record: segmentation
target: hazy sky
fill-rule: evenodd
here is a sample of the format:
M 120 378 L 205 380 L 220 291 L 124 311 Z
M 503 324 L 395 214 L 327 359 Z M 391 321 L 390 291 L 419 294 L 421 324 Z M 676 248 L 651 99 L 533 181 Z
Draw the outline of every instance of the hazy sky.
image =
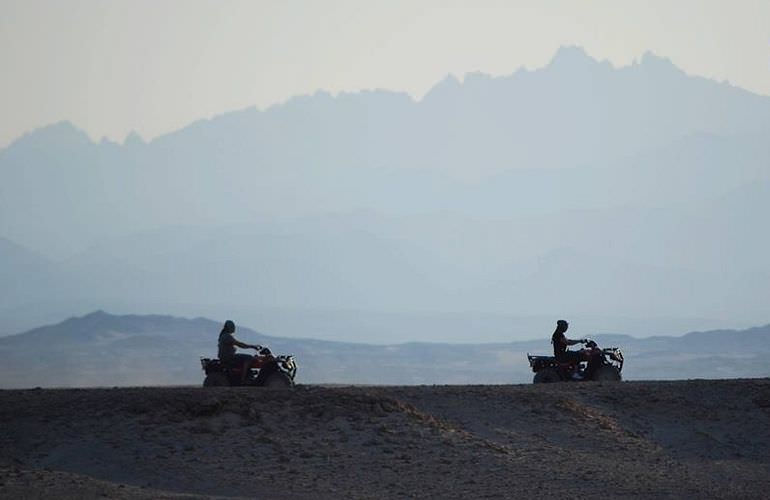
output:
M 533 69 L 545 65 L 560 45 L 581 45 L 593 56 L 624 66 L 647 50 L 669 58 L 687 72 L 721 80 L 770 96 L 770 1 L 532 1 L 336 1 L 62 1 L 0 0 L 0 148 L 27 131 L 66 118 L 99 140 L 103 135 L 120 142 L 131 129 L 150 139 L 196 120 L 254 105 L 263 108 L 297 94 L 311 93 L 318 89 L 334 91 L 380 88 L 406 91 L 418 98 L 447 73 L 483 72 L 497 75 L 510 73 L 522 65 Z

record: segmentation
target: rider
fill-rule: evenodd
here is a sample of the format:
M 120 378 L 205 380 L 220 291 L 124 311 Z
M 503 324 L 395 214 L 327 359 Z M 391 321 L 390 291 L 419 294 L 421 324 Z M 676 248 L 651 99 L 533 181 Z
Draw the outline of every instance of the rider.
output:
M 258 345 L 252 345 L 241 342 L 234 338 L 235 326 L 233 321 L 227 319 L 219 335 L 218 346 L 218 357 L 223 364 L 230 366 L 242 366 L 242 378 L 241 383 L 244 383 L 248 372 L 248 368 L 253 358 L 251 355 L 240 353 L 236 355 L 236 347 L 244 349 L 252 348 L 258 351 L 263 348 Z
M 564 320 L 558 320 L 556 328 L 552 336 L 552 342 L 554 351 L 554 355 L 557 360 L 561 362 L 572 362 L 576 363 L 589 360 L 589 358 L 583 351 L 570 351 L 566 347 L 578 344 L 585 344 L 587 339 L 572 340 L 567 338 L 564 334 L 568 328 L 568 322 Z

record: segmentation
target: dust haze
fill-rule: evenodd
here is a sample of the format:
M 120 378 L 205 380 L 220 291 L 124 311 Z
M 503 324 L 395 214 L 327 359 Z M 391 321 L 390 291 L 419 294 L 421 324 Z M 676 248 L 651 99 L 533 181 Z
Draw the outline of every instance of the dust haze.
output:
M 278 336 L 379 343 L 415 341 L 490 342 L 530 339 L 548 332 L 557 317 L 567 317 L 588 333 L 677 334 L 698 329 L 743 328 L 767 323 L 770 237 L 763 229 L 770 198 L 770 99 L 722 82 L 687 74 L 662 55 L 646 53 L 631 65 L 616 67 L 572 46 L 560 48 L 546 66 L 498 77 L 477 73 L 443 79 L 418 101 L 403 93 L 384 90 L 299 96 L 264 110 L 249 108 L 200 121 L 147 142 L 134 133 L 122 143 L 94 141 L 68 121 L 45 127 L 21 137 L 0 153 L 0 333 L 10 334 L 102 308 L 117 313 L 149 313 L 234 319 Z

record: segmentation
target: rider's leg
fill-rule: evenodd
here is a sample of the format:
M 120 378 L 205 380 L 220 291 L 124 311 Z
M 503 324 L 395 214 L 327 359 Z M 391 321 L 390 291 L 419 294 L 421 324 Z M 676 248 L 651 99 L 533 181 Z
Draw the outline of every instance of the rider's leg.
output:
M 241 385 L 245 384 L 249 371 L 252 359 L 252 356 L 245 354 L 237 353 L 239 354 L 235 354 L 234 359 L 233 366 L 239 367 L 241 370 Z
M 561 358 L 563 361 L 568 362 L 573 366 L 571 373 L 571 378 L 578 380 L 582 379 L 581 363 L 584 359 L 583 353 L 579 351 L 574 351 L 566 350 Z
M 249 355 L 249 359 L 245 360 L 244 361 L 242 368 L 242 378 L 241 382 L 243 386 L 244 385 L 246 381 L 247 376 L 249 372 L 249 368 L 251 364 L 251 358 Z

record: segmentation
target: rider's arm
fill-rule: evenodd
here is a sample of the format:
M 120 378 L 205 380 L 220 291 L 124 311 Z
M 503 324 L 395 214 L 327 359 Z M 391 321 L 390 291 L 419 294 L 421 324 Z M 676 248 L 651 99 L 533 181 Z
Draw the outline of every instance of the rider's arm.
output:
M 566 345 L 569 346 L 585 343 L 583 341 L 583 339 L 576 339 L 578 340 L 571 339 L 567 339 L 565 338 Z
M 257 348 L 257 346 L 255 346 L 241 342 L 236 339 L 233 338 L 233 344 L 238 347 L 243 349 L 252 348 Z

